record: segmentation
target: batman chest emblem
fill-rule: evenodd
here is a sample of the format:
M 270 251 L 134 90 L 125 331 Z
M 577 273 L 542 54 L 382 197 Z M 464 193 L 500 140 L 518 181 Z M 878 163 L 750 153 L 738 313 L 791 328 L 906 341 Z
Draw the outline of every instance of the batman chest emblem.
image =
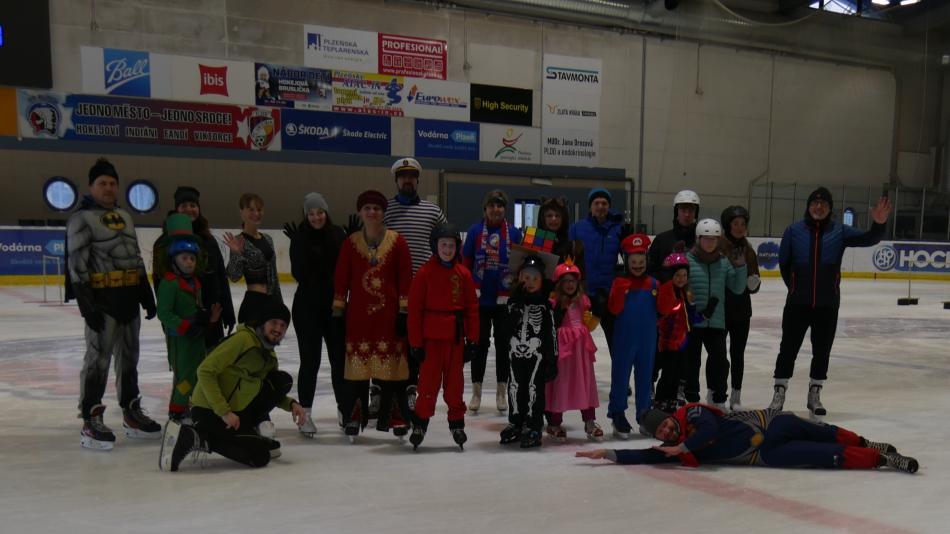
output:
M 118 231 L 125 229 L 126 224 L 122 216 L 116 212 L 110 211 L 104 214 L 99 218 L 102 225 L 111 230 Z

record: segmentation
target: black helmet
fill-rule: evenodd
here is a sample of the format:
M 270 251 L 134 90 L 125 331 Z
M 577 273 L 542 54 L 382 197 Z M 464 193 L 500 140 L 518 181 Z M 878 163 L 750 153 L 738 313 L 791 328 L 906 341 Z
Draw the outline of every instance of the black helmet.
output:
M 430 248 L 432 255 L 437 256 L 438 254 L 438 240 L 441 238 L 454 238 L 457 246 L 456 257 L 458 257 L 461 253 L 461 243 L 460 230 L 453 224 L 447 222 L 438 225 L 430 232 L 429 239 Z
M 738 217 L 742 217 L 748 225 L 750 218 L 748 210 L 742 206 L 734 205 L 726 208 L 721 215 L 720 221 L 724 230 L 728 229 L 734 219 Z

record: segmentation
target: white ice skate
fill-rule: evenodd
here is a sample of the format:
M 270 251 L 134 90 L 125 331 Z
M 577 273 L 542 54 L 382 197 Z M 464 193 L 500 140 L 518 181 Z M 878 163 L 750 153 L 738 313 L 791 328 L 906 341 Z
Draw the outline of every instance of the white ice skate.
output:
M 729 397 L 729 407 L 730 411 L 743 411 L 744 409 L 741 404 L 741 390 L 737 389 L 732 389 L 731 393 Z
M 472 415 L 476 415 L 480 407 L 482 392 L 482 383 L 478 382 L 474 382 L 472 385 L 472 396 L 468 405 L 469 410 Z
M 276 425 L 271 421 L 263 421 L 259 423 L 256 429 L 257 433 L 262 437 L 270 439 L 274 439 L 276 435 Z
M 312 408 L 308 407 L 305 407 L 304 410 L 306 414 L 302 424 L 298 428 L 299 431 L 304 437 L 313 439 L 317 430 L 311 416 Z
M 505 382 L 500 382 L 497 384 L 496 395 L 496 405 L 498 412 L 502 413 L 502 414 L 508 410 L 507 396 L 508 384 Z

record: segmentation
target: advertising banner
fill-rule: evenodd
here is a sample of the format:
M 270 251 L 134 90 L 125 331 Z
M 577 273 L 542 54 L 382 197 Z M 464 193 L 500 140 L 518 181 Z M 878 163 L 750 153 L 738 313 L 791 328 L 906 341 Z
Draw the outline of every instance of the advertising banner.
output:
M 333 111 L 391 116 L 404 116 L 404 99 L 402 94 L 404 87 L 404 81 L 403 77 L 348 71 L 333 71 Z
M 152 67 L 148 52 L 83 46 L 81 50 L 82 78 L 83 91 L 89 93 L 144 97 L 151 97 L 151 77 Z
M 527 126 L 532 126 L 533 109 L 533 97 L 532 90 L 477 84 L 471 84 L 471 111 L 470 120 L 474 122 L 483 122 Z
M 369 72 L 377 72 L 378 64 L 378 38 L 376 32 L 371 32 L 315 25 L 304 25 L 303 29 L 304 49 L 304 62 L 306 66 L 337 70 L 349 70 Z
M 283 150 L 324 151 L 391 155 L 391 121 L 389 117 L 384 117 L 287 109 L 282 111 L 283 128 L 281 133 Z
M 43 275 L 43 264 L 46 263 L 46 270 L 49 275 L 56 276 L 58 267 L 64 273 L 66 266 L 62 264 L 65 248 L 65 229 L 52 230 L 46 229 L 0 229 L 0 275 Z
M 119 142 L 264 150 L 280 150 L 280 110 L 265 108 L 243 107 L 229 105 L 205 104 L 91 95 L 65 95 L 54 93 L 20 90 L 18 96 L 20 134 L 24 137 L 109 142 Z
M 542 132 L 543 146 L 542 159 L 545 164 L 584 166 L 593 166 L 598 163 L 600 102 L 602 81 L 601 60 L 548 54 L 544 56 L 542 107 Z
M 171 99 L 201 102 L 233 103 L 251 105 L 255 104 L 254 91 L 254 64 L 249 62 L 233 61 L 182 56 L 171 56 Z
M 262 63 L 255 63 L 256 82 L 254 87 L 256 104 L 260 106 L 291 107 L 302 109 L 331 110 L 333 101 L 332 96 L 332 70 L 303 67 L 290 67 L 281 65 Z
M 870 255 L 870 263 L 877 272 L 894 272 L 907 273 L 911 272 L 928 273 L 941 273 L 950 274 L 950 243 L 882 242 L 876 246 L 864 249 L 855 249 L 855 263 L 864 263 L 859 256 Z
M 467 83 L 420 79 L 416 78 L 406 78 L 404 86 L 405 103 L 403 107 L 405 115 L 411 117 L 445 120 L 468 121 L 470 114 L 469 96 L 470 90 Z
M 380 33 L 378 37 L 378 73 L 419 78 L 446 79 L 447 56 L 447 41 Z
M 537 165 L 541 163 L 541 131 L 537 128 L 488 124 L 480 124 L 480 161 L 531 164 Z
M 415 156 L 475 160 L 479 160 L 479 127 L 478 123 L 442 121 L 421 119 L 416 119 L 414 126 Z

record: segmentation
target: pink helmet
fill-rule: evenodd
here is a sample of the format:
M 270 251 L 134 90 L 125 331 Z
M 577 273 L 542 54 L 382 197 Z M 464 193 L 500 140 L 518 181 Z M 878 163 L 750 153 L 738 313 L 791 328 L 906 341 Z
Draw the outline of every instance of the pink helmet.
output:
M 572 258 L 568 257 L 565 261 L 557 266 L 555 270 L 554 279 L 555 282 L 559 281 L 561 277 L 567 274 L 574 274 L 579 280 L 582 276 L 581 271 L 574 263 Z
M 687 257 L 683 252 L 673 252 L 664 259 L 663 264 L 663 268 L 668 269 L 675 270 L 679 268 L 688 268 L 689 264 Z

